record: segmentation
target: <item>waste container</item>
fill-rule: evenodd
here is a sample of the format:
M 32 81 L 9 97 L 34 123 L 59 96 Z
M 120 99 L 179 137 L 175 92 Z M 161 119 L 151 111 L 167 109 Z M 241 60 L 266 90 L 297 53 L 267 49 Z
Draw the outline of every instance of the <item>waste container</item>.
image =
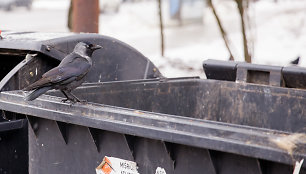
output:
M 4 112 L 2 112 L 0 120 L 0 173 L 28 173 L 28 136 L 27 132 L 28 128 L 26 119 L 22 119 L 12 120 L 8 121 L 2 118 Z M 7 112 L 6 112 L 8 114 L 12 114 Z
M 75 44 L 80 41 L 88 41 L 92 43 L 96 43 L 103 46 L 103 51 L 93 54 L 93 66 L 89 74 L 86 79 L 86 82 L 115 81 L 121 80 L 142 79 L 155 78 L 161 76 L 157 68 L 146 58 L 140 53 L 133 48 L 122 42 L 112 38 L 95 34 L 48 33 L 22 32 L 11 32 L 7 31 L 2 33 L 3 38 L 0 42 L 0 55 L 1 59 L 0 74 L 0 91 L 5 91 L 18 90 L 23 88 L 37 80 L 45 72 L 58 65 L 63 58 L 73 50 Z M 0 114 L 0 173 L 28 173 L 28 130 L 27 121 L 24 115 L 17 113 L 15 108 L 12 112 L 2 111 Z
M 93 173 L 105 156 L 136 162 L 138 173 L 173 173 L 180 174 L 191 173 L 226 174 L 230 173 L 279 174 L 292 173 L 295 162 L 306 158 L 305 122 L 306 123 L 304 104 L 306 100 L 306 94 L 303 89 L 303 82 L 298 83 L 304 78 L 305 70 L 297 67 L 283 67 L 265 66 L 234 62 L 205 61 L 203 65 L 208 79 L 200 79 L 196 77 L 170 79 L 163 77 L 149 60 L 143 58 L 147 63 L 142 66 L 132 67 L 132 72 L 139 71 L 139 75 L 132 78 L 114 78 L 99 80 L 94 68 L 92 75 L 96 81 L 90 81 L 73 91 L 77 96 L 88 101 L 87 105 L 79 103 L 72 104 L 60 102 L 63 96 L 57 91 L 51 91 L 33 101 L 23 101 L 24 93 L 18 90 L 8 90 L 0 93 L 0 109 L 5 113 L 12 112 L 24 117 L 29 121 L 28 133 L 29 149 L 29 173 Z M 100 61 L 117 52 L 115 46 L 113 50 L 109 55 L 101 56 Z M 118 65 L 114 62 L 107 64 L 111 70 Z M 120 163 L 121 168 L 131 168 L 127 163 Z M 123 57 L 134 49 L 128 49 L 126 53 L 118 52 Z M 305 164 L 303 164 L 299 174 L 306 172 Z M 112 164 L 106 163 L 110 166 L 109 171 L 118 169 L 111 168 Z M 40 54 L 47 56 L 47 52 L 40 51 Z

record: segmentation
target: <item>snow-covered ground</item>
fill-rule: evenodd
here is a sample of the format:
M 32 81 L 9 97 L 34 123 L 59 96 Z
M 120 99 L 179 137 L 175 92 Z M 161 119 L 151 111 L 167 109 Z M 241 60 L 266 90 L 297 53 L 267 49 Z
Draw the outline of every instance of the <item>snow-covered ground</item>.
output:
M 155 63 L 160 69 L 164 75 L 168 77 L 191 76 L 203 76 L 202 64 L 203 60 L 210 59 L 227 60 L 229 55 L 225 47 L 215 20 L 210 9 L 206 7 L 203 1 L 197 1 L 187 2 L 183 4 L 182 12 L 183 20 L 180 26 L 177 21 L 170 20 L 167 0 L 163 0 L 163 8 L 165 27 L 165 57 L 160 57 L 160 35 L 157 15 L 158 11 L 156 0 L 146 0 L 133 3 L 130 2 L 121 4 L 119 13 L 108 13 L 100 15 L 100 34 L 111 36 L 123 41 L 136 48 Z M 301 66 L 306 67 L 306 0 L 278 0 L 278 4 L 272 0 L 262 0 L 251 4 L 249 11 L 249 16 L 251 19 L 251 31 L 249 32 L 254 41 L 253 59 L 253 63 L 286 66 L 292 60 L 301 55 Z M 69 0 L 35 0 L 31 12 L 24 9 L 16 9 L 12 12 L 8 12 L 0 11 L 0 29 L 5 29 L 27 31 L 31 30 L 45 32 L 69 32 L 66 26 Z M 234 49 L 234 55 L 238 61 L 243 61 L 242 41 L 238 11 L 235 3 L 231 0 L 214 0 L 215 5 L 232 44 Z

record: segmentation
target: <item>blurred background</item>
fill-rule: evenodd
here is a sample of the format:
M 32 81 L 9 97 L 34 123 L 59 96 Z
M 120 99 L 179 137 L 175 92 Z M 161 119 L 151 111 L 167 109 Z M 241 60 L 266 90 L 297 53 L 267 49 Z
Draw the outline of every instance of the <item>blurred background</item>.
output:
M 99 9 L 95 32 L 116 38 L 132 46 L 149 58 L 160 70 L 167 77 L 196 76 L 204 77 L 202 62 L 207 59 L 245 61 L 260 64 L 290 66 L 299 60 L 298 65 L 306 67 L 306 0 L 300 0 L 87 0 L 83 1 L 87 3 L 94 3 Z M 0 0 L 0 30 L 50 32 L 88 32 L 86 31 L 76 30 L 73 21 L 78 21 L 93 10 L 89 8 L 80 8 L 69 0 Z M 77 9 L 79 15 L 70 15 Z

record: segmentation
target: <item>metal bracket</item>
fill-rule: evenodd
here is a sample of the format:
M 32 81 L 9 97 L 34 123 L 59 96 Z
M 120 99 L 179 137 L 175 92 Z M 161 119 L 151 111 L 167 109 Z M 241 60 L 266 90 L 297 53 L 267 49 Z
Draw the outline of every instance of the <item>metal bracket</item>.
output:
M 283 82 L 282 77 L 282 67 L 274 66 L 261 65 L 257 65 L 245 63 L 241 63 L 237 65 L 237 69 L 236 82 L 260 84 L 274 86 L 282 86 Z
M 47 55 L 51 56 L 56 59 L 58 60 L 62 60 L 68 53 L 66 53 L 63 51 L 59 50 L 55 48 L 53 47 L 55 46 L 49 45 L 42 45 L 41 49 L 42 49 L 43 52 Z M 48 53 L 48 54 L 46 53 L 47 51 Z
M 39 126 L 38 121 L 40 118 L 30 116 L 26 116 L 27 120 L 28 120 L 29 124 L 33 131 L 36 137 L 38 136 L 38 132 Z
M 3 122 L 0 122 L 0 132 L 8 131 L 13 130 L 24 128 L 22 127 L 24 126 L 26 121 L 24 120 L 26 119 L 21 119 L 19 120 L 15 120 Z
M 55 121 L 56 124 L 61 134 L 63 139 L 66 144 L 68 143 L 68 124 L 63 122 Z
M 100 152 L 99 143 L 99 136 L 98 131 L 102 131 L 94 128 L 87 127 L 91 137 L 93 141 L 98 152 Z

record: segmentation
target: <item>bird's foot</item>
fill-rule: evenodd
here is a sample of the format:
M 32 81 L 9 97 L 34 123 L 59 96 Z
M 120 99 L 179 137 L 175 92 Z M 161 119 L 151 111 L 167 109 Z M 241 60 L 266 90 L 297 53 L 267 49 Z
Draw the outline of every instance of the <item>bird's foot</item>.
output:
M 72 104 L 76 104 L 74 103 L 79 102 L 75 100 L 70 98 L 67 98 L 62 100 L 63 103 L 67 103 L 70 102 Z
M 88 104 L 88 101 L 86 100 L 79 100 L 81 101 L 77 101 L 83 104 Z
M 76 98 L 65 98 L 67 99 L 63 99 L 62 102 L 64 103 L 68 103 L 68 102 L 72 104 L 72 105 L 76 103 L 87 104 L 88 103 L 87 100 L 80 100 Z
M 69 100 L 68 99 L 65 99 L 61 100 L 61 102 L 65 103 Z
M 87 104 L 87 101 L 85 100 L 81 100 L 77 97 L 71 93 L 70 93 L 73 98 L 74 101 L 77 102 L 84 104 Z

